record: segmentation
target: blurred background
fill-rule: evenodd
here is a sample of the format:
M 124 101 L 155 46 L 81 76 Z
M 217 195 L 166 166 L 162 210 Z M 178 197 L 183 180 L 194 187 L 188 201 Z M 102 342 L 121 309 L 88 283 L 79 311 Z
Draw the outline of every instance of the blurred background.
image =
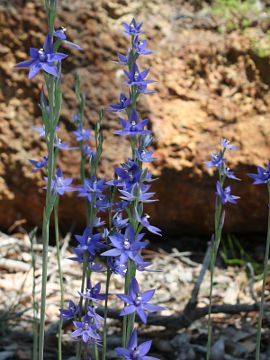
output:
M 154 95 L 141 97 L 140 108 L 143 116 L 150 117 L 153 132 L 156 161 L 151 169 L 159 179 L 153 185 L 161 202 L 156 206 L 150 206 L 148 211 L 154 223 L 170 235 L 189 234 L 209 234 L 212 230 L 215 190 L 215 176 L 205 168 L 204 163 L 218 147 L 220 138 L 226 137 L 238 147 L 239 151 L 228 155 L 229 163 L 243 182 L 233 183 L 233 193 L 242 196 L 238 206 L 229 207 L 225 230 L 234 233 L 259 233 L 265 230 L 267 213 L 266 202 L 266 188 L 250 186 L 251 181 L 245 176 L 256 165 L 263 165 L 269 160 L 270 144 L 269 86 L 270 82 L 270 1 L 250 0 L 215 0 L 211 1 L 191 0 L 148 1 L 144 0 L 129 1 L 125 0 L 59 0 L 58 26 L 66 26 L 68 39 L 82 45 L 83 52 L 65 50 L 70 55 L 63 64 L 63 107 L 60 131 L 61 140 L 74 145 L 72 116 L 77 111 L 74 90 L 75 71 L 79 71 L 82 78 L 82 86 L 87 98 L 87 121 L 92 127 L 97 119 L 97 112 L 117 101 L 120 91 L 125 91 L 124 78 L 118 65 L 113 63 L 117 51 L 125 53 L 129 41 L 120 30 L 122 21 L 129 21 L 133 16 L 144 23 L 144 31 L 154 55 L 147 57 L 141 68 L 151 66 L 151 79 L 157 79 Z M 38 159 L 45 154 L 45 146 L 32 127 L 41 125 L 40 111 L 38 104 L 42 82 L 41 75 L 32 81 L 27 80 L 27 71 L 13 69 L 15 64 L 28 58 L 28 47 L 41 47 L 47 30 L 42 1 L 14 0 L 0 0 L 0 178 L 0 228 L 6 231 L 14 230 L 22 225 L 27 229 L 41 222 L 44 199 L 42 173 L 33 173 L 28 159 Z M 113 166 L 126 160 L 129 145 L 113 134 L 112 130 L 118 127 L 117 115 L 106 113 L 104 123 L 105 143 L 100 175 L 110 179 L 113 173 Z M 73 226 L 83 227 L 83 203 L 73 194 L 61 200 L 61 228 L 67 231 Z M 79 177 L 79 154 L 76 150 L 61 153 L 61 165 L 66 176 Z

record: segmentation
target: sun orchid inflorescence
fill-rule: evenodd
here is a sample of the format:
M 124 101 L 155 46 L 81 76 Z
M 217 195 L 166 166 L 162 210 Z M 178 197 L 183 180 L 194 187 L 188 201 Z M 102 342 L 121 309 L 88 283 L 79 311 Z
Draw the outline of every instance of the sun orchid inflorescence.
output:
M 214 274 L 214 269 L 216 261 L 218 251 L 221 239 L 222 233 L 225 217 L 225 210 L 223 210 L 223 206 L 228 203 L 236 204 L 239 197 L 231 194 L 231 186 L 225 186 L 226 179 L 240 180 L 235 176 L 234 172 L 229 169 L 226 161 L 225 154 L 228 150 L 233 151 L 237 150 L 235 146 L 231 144 L 229 140 L 225 139 L 221 139 L 221 149 L 216 153 L 212 153 L 212 158 L 210 161 L 206 161 L 207 168 L 214 168 L 218 170 L 218 179 L 216 183 L 216 193 L 215 211 L 214 228 L 215 230 L 213 238 L 213 242 L 211 250 L 210 271 L 210 292 L 209 296 L 210 300 L 208 315 L 208 333 L 207 350 L 207 354 L 206 358 L 209 360 L 211 355 L 212 330 L 211 317 L 210 318 L 212 307 L 212 294 Z
M 82 166 L 81 171 L 82 184 L 76 188 L 79 197 L 85 198 L 87 209 L 87 226 L 82 235 L 75 235 L 78 244 L 74 250 L 75 256 L 70 259 L 83 264 L 84 277 L 78 302 L 71 300 L 68 309 L 61 309 L 60 317 L 65 318 L 74 314 L 73 321 L 75 329 L 71 336 L 90 346 L 95 347 L 103 342 L 103 359 L 106 359 L 106 321 L 109 290 L 109 281 L 112 275 L 118 275 L 125 278 L 125 294 L 116 294 L 119 299 L 123 301 L 124 306 L 119 315 L 124 317 L 123 326 L 123 350 L 117 350 L 119 354 L 130 352 L 130 337 L 137 333 L 134 325 L 136 312 L 144 323 L 147 323 L 147 312 L 161 311 L 163 307 L 149 303 L 150 299 L 154 296 L 155 290 L 151 290 L 141 293 L 136 278 L 136 270 L 147 271 L 151 263 L 144 261 L 141 253 L 142 249 L 148 246 L 148 242 L 143 240 L 145 236 L 144 229 L 161 236 L 161 230 L 150 224 L 148 215 L 143 214 L 143 204 L 147 202 L 153 202 L 154 193 L 150 191 L 150 183 L 154 180 L 148 169 L 144 168 L 142 164 L 154 161 L 153 152 L 148 149 L 152 142 L 151 131 L 146 128 L 150 119 L 140 119 L 135 105 L 141 93 L 147 94 L 153 92 L 147 87 L 155 81 L 146 79 L 150 70 L 140 70 L 137 61 L 140 56 L 149 55 L 150 51 L 146 49 L 147 40 L 140 40 L 140 31 L 142 24 L 137 24 L 133 18 L 130 24 L 124 23 L 124 32 L 131 37 L 131 44 L 126 56 L 118 55 L 120 65 L 125 65 L 124 74 L 128 79 L 123 83 L 128 86 L 128 94 L 121 93 L 119 103 L 108 106 L 108 111 L 116 113 L 126 113 L 126 119 L 122 116 L 118 118 L 122 129 L 113 132 L 117 135 L 129 137 L 131 145 L 131 155 L 126 162 L 115 168 L 115 174 L 113 180 L 98 179 L 96 173 L 98 161 L 97 154 L 101 155 L 103 138 L 93 151 L 85 142 L 92 139 L 91 132 L 83 127 L 83 100 L 78 88 L 76 92 L 81 111 L 73 117 L 77 129 L 74 134 L 81 149 Z M 106 263 L 107 281 L 105 294 L 101 292 L 101 283 L 91 284 L 91 273 L 102 271 L 103 266 L 96 263 L 96 257 L 99 253 Z M 105 301 L 105 315 L 103 320 L 96 312 L 96 307 L 101 301 Z M 84 168 L 86 154 L 84 150 L 88 146 L 90 173 L 90 177 L 86 176 Z M 99 213 L 109 212 L 109 222 L 106 227 L 105 222 L 100 220 Z M 82 346 L 78 346 L 77 357 L 82 353 Z M 96 132 L 96 141 L 102 132 Z M 101 335 L 103 322 L 103 338 Z M 147 359 L 152 357 L 143 356 Z M 85 289 L 85 280 L 87 284 Z
M 141 252 L 149 243 L 144 240 L 145 234 L 142 229 L 161 236 L 161 230 L 150 224 L 149 216 L 143 213 L 143 204 L 158 201 L 153 199 L 154 193 L 149 191 L 153 178 L 148 169 L 144 168 L 142 164 L 154 161 L 153 151 L 149 149 L 152 141 L 151 132 L 147 127 L 149 119 L 140 119 L 136 106 L 140 94 L 149 94 L 155 92 L 147 87 L 155 81 L 147 79 L 150 69 L 140 70 L 137 61 L 140 56 L 151 55 L 151 51 L 147 49 L 147 39 L 141 39 L 142 23 L 138 24 L 133 18 L 130 24 L 123 23 L 124 31 L 130 38 L 130 46 L 126 56 L 118 54 L 119 64 L 125 66 L 123 73 L 127 79 L 124 83 L 128 88 L 128 95 L 120 94 L 120 103 L 109 106 L 108 111 L 117 113 L 125 112 L 127 118 L 119 117 L 121 129 L 113 132 L 117 135 L 129 137 L 131 145 L 131 154 L 126 162 L 115 168 L 115 174 L 112 180 L 98 179 L 97 169 L 102 152 L 103 138 L 101 123 L 105 112 L 100 112 L 95 131 L 95 136 L 91 135 L 91 130 L 84 127 L 85 96 L 80 92 L 80 77 L 76 77 L 75 91 L 80 111 L 73 116 L 73 122 L 76 128 L 73 133 L 81 153 L 80 176 L 82 184 L 78 186 L 72 186 L 72 178 L 64 178 L 62 171 L 56 164 L 57 155 L 60 150 L 72 149 L 66 143 L 62 143 L 58 135 L 61 97 L 61 63 L 68 55 L 57 51 L 62 43 L 78 50 L 82 50 L 79 46 L 67 40 L 65 28 L 54 29 L 47 36 L 42 49 L 30 49 L 31 59 L 18 64 L 17 68 L 30 67 L 29 78 L 34 78 L 40 71 L 44 72 L 47 96 L 42 88 L 40 106 L 43 117 L 43 127 L 34 127 L 41 138 L 45 139 L 49 153 L 40 160 L 29 160 L 35 171 L 45 169 L 45 176 L 47 196 L 44 220 L 44 244 L 43 273 L 45 278 L 47 269 L 47 248 L 49 236 L 50 214 L 58 209 L 59 197 L 70 191 L 77 192 L 77 196 L 85 199 L 86 209 L 86 227 L 81 235 L 76 235 L 77 245 L 70 260 L 82 264 L 82 283 L 78 293 L 78 298 L 70 300 L 67 309 L 63 305 L 63 281 L 61 271 L 61 262 L 59 262 L 59 275 L 61 282 L 61 302 L 58 353 L 61 349 L 62 320 L 73 320 L 74 330 L 71 335 L 77 342 L 76 358 L 91 353 L 97 360 L 99 351 L 98 346 L 103 345 L 102 357 L 106 360 L 106 344 L 107 330 L 106 326 L 110 279 L 112 275 L 118 275 L 125 278 L 124 294 L 116 294 L 118 298 L 123 301 L 123 309 L 118 315 L 123 318 L 123 347 L 116 349 L 119 355 L 132 351 L 132 358 L 151 359 L 144 355 L 149 351 L 151 342 L 137 346 L 137 332 L 135 326 L 135 312 L 145 324 L 148 312 L 161 311 L 163 307 L 149 303 L 156 290 L 151 290 L 141 293 L 136 278 L 136 271 L 149 271 L 150 263 L 144 261 Z M 43 357 L 46 290 L 45 279 L 43 279 L 42 310 L 39 358 Z M 92 272 L 107 272 L 106 292 L 102 292 L 101 283 L 92 284 Z M 97 305 L 105 300 L 105 317 L 101 317 L 96 311 Z M 108 225 L 98 216 L 106 211 L 109 216 Z M 46 9 L 50 19 L 51 6 L 49 1 Z M 106 266 L 97 261 L 97 255 L 101 255 L 101 260 Z M 58 228 L 58 216 L 55 212 L 55 223 Z M 54 16 L 56 7 L 52 7 Z M 59 352 L 58 359 L 62 359 Z

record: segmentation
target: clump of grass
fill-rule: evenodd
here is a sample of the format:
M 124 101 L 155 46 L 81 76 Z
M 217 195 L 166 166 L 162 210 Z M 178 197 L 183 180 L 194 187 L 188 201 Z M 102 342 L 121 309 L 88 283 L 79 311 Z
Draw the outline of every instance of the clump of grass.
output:
M 224 31 L 243 30 L 251 26 L 251 16 L 253 17 L 259 15 L 259 9 L 256 0 L 215 0 L 212 9 L 214 15 L 223 19 L 223 24 L 220 28 L 220 31 Z
M 265 58 L 269 56 L 270 54 L 270 30 L 265 31 L 267 32 L 262 33 L 262 37 L 261 35 L 260 38 L 255 39 L 251 39 L 251 42 L 252 50 L 255 54 L 261 58 Z

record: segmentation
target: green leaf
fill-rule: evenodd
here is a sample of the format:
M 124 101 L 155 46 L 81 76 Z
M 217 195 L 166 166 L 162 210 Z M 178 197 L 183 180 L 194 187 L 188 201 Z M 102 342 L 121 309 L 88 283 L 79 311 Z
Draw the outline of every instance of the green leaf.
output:
M 80 86 L 81 88 L 81 80 L 79 72 L 76 72 L 75 79 L 75 92 L 77 99 L 77 100 L 80 104 L 82 100 L 81 97 Z
M 57 123 L 60 115 L 62 100 L 62 94 L 60 85 L 57 84 L 55 91 L 55 119 Z

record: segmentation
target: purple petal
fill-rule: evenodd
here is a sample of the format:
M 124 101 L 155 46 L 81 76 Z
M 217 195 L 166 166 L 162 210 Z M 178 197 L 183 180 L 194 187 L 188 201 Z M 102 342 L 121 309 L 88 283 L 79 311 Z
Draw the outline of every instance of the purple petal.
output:
M 140 305 L 137 309 L 137 311 L 138 315 L 144 324 L 148 323 L 147 322 L 147 316 L 142 307 Z
M 66 58 L 68 55 L 61 53 L 51 53 L 53 54 L 49 54 L 47 55 L 48 61 L 49 62 L 53 62 L 60 61 Z
M 89 338 L 89 336 L 87 332 L 85 330 L 82 335 L 82 339 L 86 344 Z
M 72 338 L 73 337 L 77 337 L 81 335 L 82 331 L 81 329 L 76 329 L 75 331 L 71 333 Z
M 115 350 L 119 356 L 120 355 L 122 357 L 128 358 L 129 355 L 130 357 L 130 351 L 124 348 L 122 348 L 118 347 L 120 348 L 115 348 Z
M 48 54 L 52 53 L 53 46 L 53 42 L 51 37 L 50 34 L 47 34 L 44 45 L 43 47 L 46 54 Z
M 131 314 L 135 312 L 136 311 L 136 307 L 133 305 L 129 305 L 125 307 L 124 307 L 120 313 L 120 316 L 123 316 Z
M 39 50 L 35 48 L 30 48 L 30 52 L 29 52 L 31 57 L 35 59 L 37 59 L 39 56 Z
M 74 49 L 82 51 L 83 49 L 78 45 L 72 42 L 65 40 L 64 43 L 68 46 Z
M 145 292 L 144 292 L 141 297 L 142 297 L 143 302 L 147 302 L 146 303 L 150 301 L 152 298 L 155 292 L 155 290 L 149 290 Z
M 161 306 L 152 304 L 145 304 L 143 305 L 144 309 L 145 309 L 150 312 L 158 312 L 164 310 L 165 310 L 165 308 Z
M 109 238 L 115 248 L 120 249 L 124 248 L 123 247 L 121 242 L 117 236 L 109 236 Z
M 137 331 L 138 330 L 134 329 L 130 337 L 129 344 L 128 342 L 128 347 L 132 349 L 136 347 L 137 347 Z
M 35 64 L 34 63 L 37 61 L 33 59 L 29 59 L 31 60 L 26 60 L 15 65 L 14 68 L 26 68 L 31 66 Z
M 143 356 L 147 354 L 150 350 L 152 343 L 151 339 L 150 341 L 147 341 L 139 345 L 138 347 L 140 351 L 140 355 Z
M 123 294 L 120 294 L 116 296 L 121 299 L 123 301 L 129 304 L 132 304 L 133 302 L 132 298 L 128 295 Z
M 105 252 L 100 255 L 102 256 L 117 256 L 121 255 L 121 250 L 117 249 L 110 249 L 112 250 L 105 251 Z
M 131 281 L 130 288 L 130 294 L 133 299 L 136 300 L 137 297 L 140 291 L 138 283 L 135 277 L 133 277 Z
M 41 69 L 41 65 L 42 64 L 38 63 L 33 66 L 32 67 L 29 72 L 28 78 L 31 79 L 35 77 Z
M 59 73 L 57 69 L 53 64 L 43 63 L 41 64 L 43 65 L 41 65 L 44 71 L 48 73 L 53 76 L 58 77 L 59 77 Z

